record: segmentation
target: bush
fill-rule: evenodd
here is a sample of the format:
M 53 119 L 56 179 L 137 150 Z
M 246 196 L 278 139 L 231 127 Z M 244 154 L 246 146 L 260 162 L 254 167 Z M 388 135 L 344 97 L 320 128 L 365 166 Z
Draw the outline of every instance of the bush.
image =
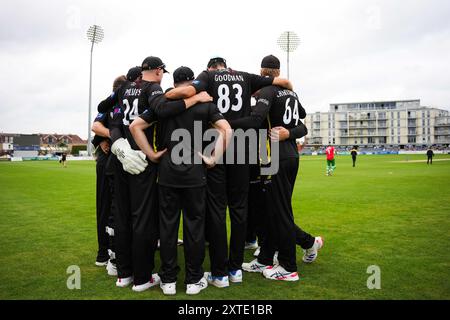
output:
M 87 150 L 87 146 L 85 145 L 74 145 L 73 147 L 72 145 L 71 154 L 74 155 L 79 155 L 80 150 L 81 151 L 85 151 Z

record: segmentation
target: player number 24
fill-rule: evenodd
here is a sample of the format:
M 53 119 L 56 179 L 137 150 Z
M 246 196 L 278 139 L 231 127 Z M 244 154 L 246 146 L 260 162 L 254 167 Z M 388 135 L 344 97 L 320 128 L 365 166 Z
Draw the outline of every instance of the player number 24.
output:
M 285 108 L 285 112 L 283 118 L 283 122 L 286 124 L 290 124 L 293 118 L 295 121 L 295 125 L 297 126 L 299 121 L 300 121 L 298 106 L 298 101 L 294 99 L 295 103 L 293 108 L 293 110 L 289 104 L 291 99 L 292 98 L 288 98 L 286 101 Z
M 124 99 L 123 102 L 126 108 L 125 107 L 123 122 L 124 125 L 127 126 L 136 118 L 138 117 L 138 99 L 134 99 L 133 102 L 132 106 L 130 109 L 130 105 L 127 99 Z
M 235 95 L 235 99 L 237 100 L 237 104 L 230 105 L 232 104 L 231 103 L 230 98 L 230 90 L 227 84 L 221 84 L 218 89 L 218 93 L 219 97 L 217 101 L 218 108 L 221 113 L 227 113 L 229 110 L 231 105 L 231 109 L 233 111 L 239 111 L 242 107 L 242 88 L 240 84 L 233 84 L 232 88 L 237 91 Z

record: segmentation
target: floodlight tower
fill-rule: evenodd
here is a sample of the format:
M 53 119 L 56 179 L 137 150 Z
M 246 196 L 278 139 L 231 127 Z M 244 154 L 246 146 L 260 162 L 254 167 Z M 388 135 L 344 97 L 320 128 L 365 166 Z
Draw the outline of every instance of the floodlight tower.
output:
M 94 44 L 99 43 L 103 40 L 104 36 L 104 32 L 101 26 L 93 25 L 89 27 L 87 33 L 87 37 L 91 43 L 90 58 L 90 70 L 89 93 L 89 100 L 88 123 L 88 142 L 87 146 L 88 156 L 92 156 L 91 143 L 91 110 L 92 88 L 92 61 Z
M 279 37 L 277 42 L 280 47 L 283 51 L 287 52 L 287 77 L 289 80 L 289 53 L 294 51 L 297 47 L 300 41 L 298 37 L 294 32 L 290 31 L 285 31 Z

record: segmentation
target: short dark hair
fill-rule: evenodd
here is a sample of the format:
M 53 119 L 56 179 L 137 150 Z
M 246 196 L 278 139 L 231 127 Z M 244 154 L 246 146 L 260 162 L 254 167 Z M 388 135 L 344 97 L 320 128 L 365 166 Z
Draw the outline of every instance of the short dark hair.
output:
M 226 60 L 224 58 L 220 57 L 215 57 L 210 59 L 207 65 L 207 68 L 213 68 L 222 67 L 227 68 Z

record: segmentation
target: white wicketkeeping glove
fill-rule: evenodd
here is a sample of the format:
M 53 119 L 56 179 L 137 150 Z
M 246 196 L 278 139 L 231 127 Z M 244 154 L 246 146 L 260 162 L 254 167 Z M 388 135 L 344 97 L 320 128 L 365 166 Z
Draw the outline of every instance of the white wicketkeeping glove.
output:
M 133 150 L 127 140 L 123 138 L 120 138 L 113 143 L 111 147 L 112 153 L 116 155 L 119 160 L 122 164 L 125 171 L 129 173 L 134 175 L 139 174 L 144 171 L 148 164 L 146 160 L 145 154 L 141 151 Z

